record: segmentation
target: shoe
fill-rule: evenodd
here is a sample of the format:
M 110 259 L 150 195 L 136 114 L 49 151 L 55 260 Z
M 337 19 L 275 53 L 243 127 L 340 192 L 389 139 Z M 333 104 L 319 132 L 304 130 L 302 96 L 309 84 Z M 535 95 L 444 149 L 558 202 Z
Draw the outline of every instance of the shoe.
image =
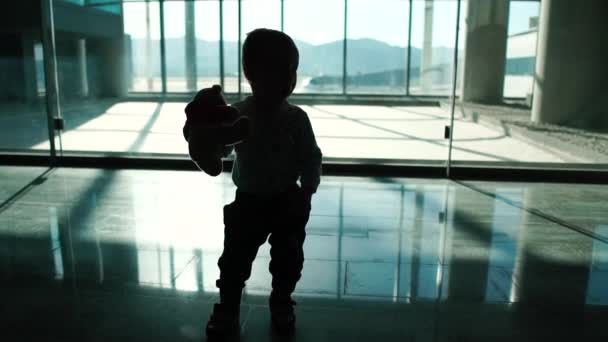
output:
M 239 320 L 240 308 L 219 303 L 221 304 L 215 304 L 213 312 L 206 326 L 206 333 L 209 340 L 223 340 L 232 336 L 237 335 L 240 331 L 240 324 Z
M 270 308 L 271 320 L 273 328 L 281 335 L 292 335 L 295 331 L 296 318 L 294 310 L 295 302 L 289 297 L 280 299 L 276 299 L 271 296 L 270 301 Z

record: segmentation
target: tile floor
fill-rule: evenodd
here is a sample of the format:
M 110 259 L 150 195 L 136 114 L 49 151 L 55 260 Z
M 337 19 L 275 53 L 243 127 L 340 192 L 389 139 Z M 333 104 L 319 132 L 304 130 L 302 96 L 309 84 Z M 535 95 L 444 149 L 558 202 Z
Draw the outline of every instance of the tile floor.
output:
M 608 316 L 608 186 L 475 182 L 454 182 L 446 180 L 325 177 L 314 202 L 305 248 L 306 258 L 304 273 L 296 291 L 298 330 L 293 341 L 537 341 L 553 340 L 606 341 Z M 204 341 L 203 329 L 217 295 L 214 283 L 218 275 L 216 262 L 223 246 L 221 207 L 232 200 L 235 188 L 227 174 L 213 179 L 197 172 L 0 167 L 0 314 L 4 341 L 24 341 L 42 338 L 47 341 Z M 261 248 L 243 299 L 241 318 L 241 341 L 279 341 L 270 331 L 266 303 L 270 285 L 268 245 Z

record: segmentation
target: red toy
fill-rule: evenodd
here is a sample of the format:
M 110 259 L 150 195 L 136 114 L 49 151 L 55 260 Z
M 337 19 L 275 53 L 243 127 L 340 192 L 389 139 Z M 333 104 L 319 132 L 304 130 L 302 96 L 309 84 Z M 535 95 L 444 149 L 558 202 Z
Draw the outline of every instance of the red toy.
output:
M 182 132 L 189 145 L 189 155 L 199 169 L 211 176 L 218 176 L 222 171 L 222 156 L 224 147 L 237 144 L 243 141 L 249 136 L 250 128 L 250 120 L 235 108 L 227 105 L 222 95 L 222 90 L 219 85 L 215 85 L 211 88 L 205 88 L 199 91 L 185 109 L 187 119 Z

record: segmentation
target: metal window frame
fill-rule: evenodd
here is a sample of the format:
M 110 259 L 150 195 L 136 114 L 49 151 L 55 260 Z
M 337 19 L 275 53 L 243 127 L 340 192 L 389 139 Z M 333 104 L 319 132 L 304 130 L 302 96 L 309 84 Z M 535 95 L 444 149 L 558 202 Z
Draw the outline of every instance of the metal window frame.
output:
M 341 90 L 331 93 L 306 93 L 307 96 L 323 96 L 327 95 L 331 96 L 340 95 L 344 97 L 353 96 L 366 96 L 375 97 L 379 100 L 384 99 L 383 95 L 371 93 L 360 92 L 352 93 L 348 91 L 348 0 L 344 0 L 343 34 Z M 429 93 L 411 94 L 411 52 L 413 7 L 414 0 L 404 0 L 409 2 L 407 35 L 408 45 L 406 51 L 407 55 L 404 67 L 405 75 L 405 91 L 402 93 L 389 94 L 395 96 L 438 97 L 449 98 L 450 95 L 435 93 Z M 172 0 L 150 0 L 159 2 L 160 10 L 160 40 L 161 92 L 144 92 L 151 94 L 159 94 L 163 97 L 167 97 L 172 93 L 167 86 L 166 45 L 165 32 L 165 26 L 164 3 Z M 242 44 L 243 40 L 242 23 L 242 0 L 235 0 L 237 3 L 238 27 L 237 52 L 238 68 L 237 75 L 238 83 L 236 92 L 225 92 L 230 95 L 236 95 L 241 99 L 244 93 L 242 86 L 243 77 L 242 70 Z M 219 73 L 220 85 L 225 89 L 225 48 L 223 10 L 224 0 L 217 0 L 219 4 L 219 24 L 220 28 L 219 49 L 220 68 Z M 278 0 L 280 7 L 280 28 L 284 33 L 285 27 L 285 0 Z M 182 2 L 195 2 L 204 0 L 182 0 Z M 136 94 L 141 92 L 134 91 L 130 91 L 129 94 Z M 190 92 L 177 92 L 181 94 L 190 94 Z
M 224 0 L 218 0 L 219 14 L 219 60 L 220 84 L 223 90 L 225 89 L 224 62 L 224 45 L 223 14 L 223 10 Z
M 41 3 L 41 31 L 43 51 L 45 84 L 45 99 L 48 129 L 50 148 L 49 164 L 54 165 L 57 161 L 57 152 L 55 144 L 55 136 L 54 117 L 61 117 L 61 109 L 59 100 L 58 72 L 57 68 L 56 49 L 54 19 L 53 8 L 54 0 L 43 0 Z
M 454 129 L 454 121 L 456 102 L 456 93 L 458 70 L 458 61 L 459 53 L 458 48 L 460 36 L 460 28 L 461 6 L 461 0 L 457 0 L 456 34 L 455 41 L 455 46 L 453 58 L 453 65 L 452 92 L 450 108 L 450 124 L 449 126 L 451 131 L 449 137 L 448 151 L 448 155 L 446 169 L 446 177 L 450 178 L 450 174 L 452 166 L 453 143 Z
M 280 0 L 280 28 L 281 32 L 284 32 L 284 1 L 286 0 Z
M 237 49 L 238 71 L 237 70 L 238 78 L 237 93 L 239 99 L 242 99 L 242 0 L 237 0 L 238 25 L 238 36 Z
M 159 11 L 160 33 L 160 54 L 161 62 L 160 60 L 161 72 L 161 80 L 162 88 L 161 92 L 163 97 L 165 97 L 167 93 L 167 83 L 166 60 L 166 45 L 164 11 L 164 6 L 165 0 L 158 0 L 160 8 Z
M 342 95 L 347 95 L 347 62 L 348 46 L 347 39 L 348 31 L 347 33 L 348 27 L 348 0 L 344 0 L 344 4 L 343 33 L 344 33 L 343 40 L 343 51 L 342 55 L 343 59 L 342 80 Z
M 412 50 L 411 48 L 412 36 L 413 4 L 413 0 L 409 0 L 408 16 L 408 40 L 407 55 L 406 78 L 406 89 L 405 96 L 411 96 L 410 90 L 410 86 L 411 80 L 410 82 L 411 59 L 411 54 Z

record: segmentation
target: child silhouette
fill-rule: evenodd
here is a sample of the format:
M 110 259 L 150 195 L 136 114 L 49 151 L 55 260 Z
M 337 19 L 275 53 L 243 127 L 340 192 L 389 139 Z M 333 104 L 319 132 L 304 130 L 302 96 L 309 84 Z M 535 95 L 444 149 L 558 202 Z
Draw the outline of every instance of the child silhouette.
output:
M 322 154 L 317 144 L 309 118 L 304 110 L 286 101 L 296 86 L 299 53 L 295 44 L 289 36 L 281 32 L 267 29 L 256 29 L 247 35 L 243 47 L 243 70 L 252 90 L 252 96 L 232 105 L 252 123 L 249 137 L 242 143 L 224 149 L 225 157 L 235 149 L 236 156 L 231 177 L 237 187 L 235 200 L 224 207 L 224 223 L 225 227 L 224 250 L 218 262 L 220 276 L 216 283 L 220 293 L 220 302 L 215 305 L 206 328 L 208 337 L 224 337 L 240 331 L 239 312 L 242 290 L 251 273 L 251 268 L 259 247 L 268 239 L 271 246 L 271 259 L 269 269 L 272 275 L 272 291 L 269 301 L 272 325 L 279 333 L 288 334 L 293 333 L 295 326 L 295 317 L 291 295 L 301 275 L 304 260 L 303 245 L 305 238 L 305 227 L 308 221 L 311 208 L 311 198 L 320 183 Z

